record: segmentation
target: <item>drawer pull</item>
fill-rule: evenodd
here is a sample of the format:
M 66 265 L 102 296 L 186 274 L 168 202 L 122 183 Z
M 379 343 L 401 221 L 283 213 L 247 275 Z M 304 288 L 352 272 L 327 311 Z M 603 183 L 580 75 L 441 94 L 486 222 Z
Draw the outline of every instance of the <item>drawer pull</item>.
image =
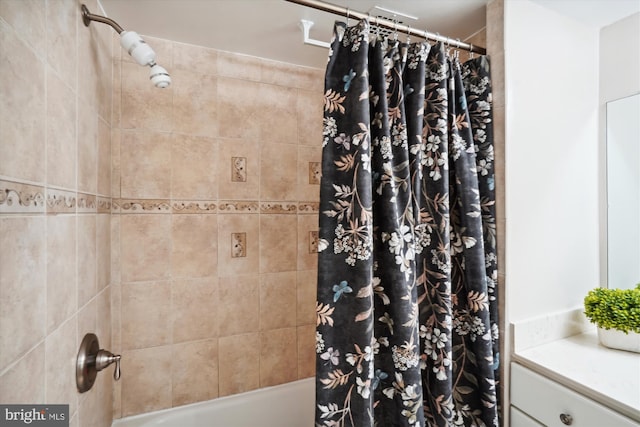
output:
M 573 421 L 573 419 L 571 415 L 562 413 L 559 417 L 562 423 L 566 425 L 571 425 Z

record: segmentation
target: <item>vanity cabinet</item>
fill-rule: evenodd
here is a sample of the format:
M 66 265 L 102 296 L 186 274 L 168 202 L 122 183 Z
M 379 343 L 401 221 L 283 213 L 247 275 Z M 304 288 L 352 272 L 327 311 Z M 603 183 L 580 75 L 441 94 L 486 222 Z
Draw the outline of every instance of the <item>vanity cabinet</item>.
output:
M 640 424 L 590 399 L 516 363 L 511 363 L 511 427 L 538 427 L 542 426 L 555 427 L 573 426 L 578 427 L 639 427 Z

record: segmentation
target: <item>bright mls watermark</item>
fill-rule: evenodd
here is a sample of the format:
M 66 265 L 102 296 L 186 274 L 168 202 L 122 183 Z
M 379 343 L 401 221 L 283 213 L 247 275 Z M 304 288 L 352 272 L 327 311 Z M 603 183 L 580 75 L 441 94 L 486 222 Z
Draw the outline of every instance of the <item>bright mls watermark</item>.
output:
M 69 427 L 69 405 L 62 404 L 50 405 L 31 405 L 27 404 L 23 405 L 8 405 L 0 404 L 0 427 L 30 426 L 41 427 Z

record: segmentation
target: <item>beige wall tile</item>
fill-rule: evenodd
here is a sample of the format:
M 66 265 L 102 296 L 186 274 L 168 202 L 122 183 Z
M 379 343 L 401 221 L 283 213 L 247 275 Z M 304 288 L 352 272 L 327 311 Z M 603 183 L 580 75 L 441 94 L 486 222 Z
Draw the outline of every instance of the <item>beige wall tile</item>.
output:
M 77 250 L 78 260 L 77 267 L 78 289 L 78 307 L 82 306 L 95 296 L 97 292 L 97 248 L 96 215 L 92 214 L 77 216 L 77 229 L 78 243 Z
M 45 268 L 46 261 L 45 250 L 45 219 L 41 217 L 0 217 L 0 272 L 0 343 L 0 372 L 26 352 L 43 338 L 45 334 L 46 311 L 45 290 L 46 283 Z
M 51 332 L 77 311 L 76 245 L 76 215 L 61 215 L 59 216 L 47 216 L 47 269 L 47 331 Z
M 172 324 L 171 313 L 171 282 L 149 282 L 147 283 L 123 284 L 122 289 L 121 316 L 121 338 L 123 351 L 170 344 L 172 333 L 171 328 Z
M 172 345 L 172 407 L 212 399 L 218 397 L 218 343 L 216 339 Z
M 170 215 L 154 214 L 147 215 L 121 215 L 121 256 L 122 264 L 121 268 L 122 282 L 128 282 L 160 279 L 169 277 L 171 265 L 170 261 L 171 251 L 171 219 Z
M 259 270 L 259 263 L 260 259 L 259 248 L 259 215 L 218 214 L 218 273 L 219 277 L 233 277 L 243 274 L 257 274 Z M 233 233 L 245 233 L 245 246 L 244 250 L 245 256 L 235 257 L 232 248 L 234 244 L 232 236 Z
M 180 70 L 196 70 L 200 73 L 214 75 L 218 75 L 218 57 L 219 53 L 217 50 L 189 44 L 174 42 L 172 51 L 173 57 L 173 72 Z
M 297 338 L 296 328 L 287 328 L 260 332 L 260 386 L 263 387 L 294 381 L 298 378 L 296 366 L 298 361 L 297 350 Z
M 240 334 L 248 332 L 255 332 L 259 330 L 259 300 L 260 298 L 259 287 L 260 280 L 257 274 L 251 275 L 240 275 L 233 277 L 219 279 L 218 331 L 220 337 Z
M 250 333 L 248 334 L 225 337 L 219 339 L 219 396 L 225 396 L 259 388 L 260 382 L 260 373 L 259 362 L 260 350 L 258 344 L 261 336 L 257 333 Z
M 186 134 L 213 137 L 217 135 L 218 131 L 217 108 L 217 78 L 209 74 L 205 74 L 195 68 L 191 70 L 177 69 L 173 71 L 172 78 L 181 84 L 174 86 L 173 107 L 173 131 Z
M 80 20 L 78 2 L 77 0 L 57 0 L 46 3 L 47 60 L 50 65 L 69 87 L 75 90 L 77 82 L 76 79 L 77 55 L 77 36 L 78 20 Z
M 218 281 L 216 277 L 204 279 L 173 281 L 171 285 L 172 293 L 172 319 L 173 343 L 210 338 L 216 338 L 218 334 L 218 310 L 219 304 Z
M 298 271 L 297 276 L 297 326 L 312 324 L 315 324 L 316 318 L 317 281 L 317 269 L 306 271 Z
M 315 325 L 298 326 L 297 329 L 298 366 L 298 379 L 306 378 L 315 376 L 316 365 L 315 338 L 315 333 L 316 329 Z
M 260 136 L 260 124 L 257 119 L 258 112 L 258 108 L 256 104 L 256 96 L 260 86 L 258 83 L 231 78 L 219 77 L 217 83 L 219 136 L 230 138 L 242 138 L 250 140 L 257 140 Z M 219 57 L 219 69 L 223 67 L 223 63 L 222 54 Z
M 77 315 L 77 331 L 78 335 L 77 340 L 78 345 L 80 344 L 84 337 L 87 333 L 91 333 L 95 334 L 97 329 L 97 302 L 95 298 L 88 303 L 84 306 L 79 308 Z
M 296 104 L 298 144 L 308 145 L 317 147 L 321 152 L 323 124 L 323 100 L 322 91 L 299 90 Z
M 260 275 L 260 330 L 263 331 L 273 329 L 289 327 L 296 325 L 296 271 L 290 272 L 263 274 Z
M 45 394 L 45 346 L 43 341 L 28 353 L 0 377 L 0 401 L 4 404 L 23 404 L 26 402 L 44 402 Z M 8 346 L 2 345 L 3 351 Z
M 77 319 L 74 316 L 65 322 L 45 339 L 45 398 L 42 402 L 49 404 L 69 404 L 69 413 L 72 414 L 77 410 L 78 400 L 78 394 L 76 386 L 76 360 L 79 344 L 77 341 L 76 323 Z
M 78 190 L 84 192 L 95 194 L 97 189 L 98 142 L 98 114 L 89 105 L 80 101 L 78 107 Z
M 111 92 L 112 78 L 111 72 L 112 66 L 112 54 L 111 33 L 113 29 L 106 25 L 92 25 L 85 27 L 80 20 L 78 27 L 78 41 L 77 45 L 78 53 L 77 71 L 78 77 L 78 85 L 79 105 L 85 105 L 110 122 Z M 96 0 L 84 1 L 90 12 L 100 14 Z
M 8 23 L 12 26 L 22 39 L 27 41 L 28 45 L 39 55 L 44 55 L 46 51 L 46 17 L 45 10 L 41 1 L 35 0 L 3 0 L 0 4 L 0 16 Z
M 121 161 L 120 154 L 121 134 L 121 130 L 113 128 L 111 131 L 111 187 L 110 195 L 114 198 L 121 198 Z
M 228 52 L 218 51 L 218 74 L 221 76 L 251 81 L 258 81 L 261 79 L 262 65 L 262 61 L 256 57 Z
M 171 195 L 171 138 L 170 134 L 147 131 L 123 131 L 121 135 L 120 157 L 121 165 L 121 197 L 126 198 L 162 198 L 169 199 Z
M 296 200 L 298 196 L 297 187 L 297 146 L 289 144 L 266 143 L 261 145 L 260 170 L 260 194 L 261 200 L 266 200 L 289 201 Z
M 48 68 L 47 75 L 47 176 L 47 184 L 72 189 L 76 189 L 76 160 L 77 152 L 76 129 L 76 97 L 73 91 Z
M 122 416 L 128 416 L 171 407 L 172 392 L 171 381 L 172 350 L 171 346 L 162 346 L 152 348 L 123 352 L 122 363 Z
M 217 214 L 200 214 L 194 215 L 186 214 L 184 215 L 172 215 L 172 249 L 171 264 L 173 277 L 184 277 L 195 278 L 212 276 L 216 274 L 218 257 L 217 252 L 218 237 L 217 232 Z
M 99 293 L 95 299 L 96 303 L 96 327 L 95 334 L 98 336 L 101 347 L 114 352 L 112 340 L 112 322 L 110 321 L 111 317 L 111 287 L 107 287 Z
M 260 184 L 260 151 L 258 142 L 255 140 L 221 139 L 219 142 L 219 149 L 217 159 L 217 176 L 219 199 L 247 200 L 256 200 L 259 198 Z M 240 166 L 234 159 L 243 159 Z M 242 167 L 242 171 L 237 169 Z
M 112 170 L 111 161 L 111 155 L 112 151 L 111 144 L 111 130 L 109 125 L 103 119 L 98 119 L 97 150 L 97 193 L 106 196 L 111 196 L 111 174 Z
M 110 226 L 111 230 L 110 239 L 110 245 L 111 251 L 110 258 L 111 262 L 110 279 L 113 284 L 119 284 L 121 281 L 121 245 L 120 232 L 121 216 L 113 214 L 110 217 Z
M 218 196 L 217 170 L 218 144 L 216 139 L 177 134 L 173 134 L 171 148 L 171 166 L 172 170 L 171 181 L 171 195 L 173 199 L 215 200 Z
M 317 250 L 317 232 L 319 227 L 317 215 L 297 215 L 297 238 L 298 242 L 297 251 L 297 270 L 310 270 L 317 269 L 317 261 L 318 257 Z
M 260 84 L 258 94 L 252 98 L 257 108 L 256 120 L 259 122 L 261 132 L 260 137 L 261 142 L 267 142 L 278 143 L 283 142 L 293 144 L 297 143 L 297 132 L 296 109 L 297 90 L 290 88 L 281 86 L 266 84 Z
M 0 142 L 0 160 L 0 175 L 10 176 L 43 183 L 45 177 L 45 87 L 45 66 L 34 54 L 16 35 L 12 28 L 0 19 L 0 94 Z M 24 8 L 17 5 L 23 3 L 16 1 L 5 1 L 0 4 L 0 16 L 5 17 L 10 22 L 14 22 L 26 30 L 31 27 L 22 27 L 30 22 L 30 18 L 37 22 L 38 12 L 31 16 L 27 11 L 33 8 L 44 11 L 41 2 L 33 1 L 24 4 Z
M 288 271 L 295 271 L 297 262 L 297 219 L 296 215 L 270 215 L 260 214 L 260 273 L 266 273 Z
M 172 103 L 175 83 L 167 88 L 163 89 L 156 88 L 150 81 L 148 68 L 143 68 L 135 63 L 121 62 L 121 78 L 122 92 L 120 101 L 121 115 L 121 125 L 123 129 L 144 129 L 167 132 L 173 130 Z M 172 74 L 167 65 L 157 62 L 164 67 Z M 122 55 L 126 57 L 130 59 L 129 55 Z
M 110 214 L 100 214 L 96 216 L 96 231 L 97 281 L 97 292 L 101 291 L 111 283 L 110 275 L 111 271 L 111 216 Z

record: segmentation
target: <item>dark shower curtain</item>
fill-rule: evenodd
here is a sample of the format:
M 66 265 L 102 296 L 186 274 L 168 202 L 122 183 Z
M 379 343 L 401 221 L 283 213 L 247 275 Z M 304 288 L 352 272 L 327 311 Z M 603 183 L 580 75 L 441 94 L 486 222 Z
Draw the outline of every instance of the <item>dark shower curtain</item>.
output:
M 448 56 L 443 44 L 403 44 L 394 39 L 370 41 L 369 24 L 363 20 L 352 28 L 336 23 L 325 80 L 322 176 L 321 187 L 316 348 L 317 356 L 316 393 L 316 426 L 499 426 L 498 371 L 497 265 L 491 99 L 488 57 L 481 56 L 461 64 Z

